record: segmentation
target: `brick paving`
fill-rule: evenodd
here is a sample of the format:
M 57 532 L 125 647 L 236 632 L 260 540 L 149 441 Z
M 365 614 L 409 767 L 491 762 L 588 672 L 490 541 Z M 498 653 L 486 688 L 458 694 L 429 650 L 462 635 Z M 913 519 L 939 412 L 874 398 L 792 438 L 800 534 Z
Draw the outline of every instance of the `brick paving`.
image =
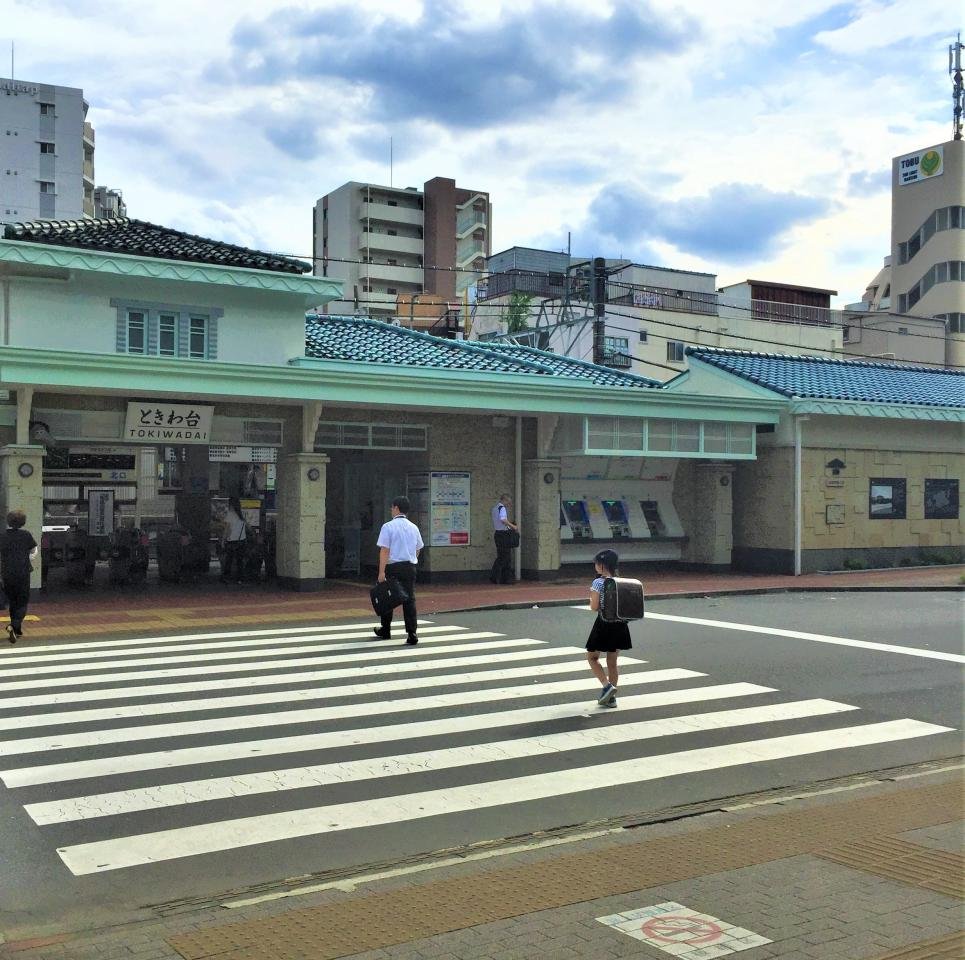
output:
M 165 584 L 151 581 L 143 587 L 88 590 L 51 586 L 31 601 L 25 637 L 46 640 L 82 635 L 125 634 L 140 631 L 168 632 L 251 625 L 308 623 L 318 620 L 371 616 L 367 584 L 333 580 L 320 592 L 307 594 L 284 591 L 271 584 L 222 586 L 214 575 L 204 581 L 192 584 Z M 914 590 L 961 589 L 965 566 L 945 566 L 806 575 L 799 577 L 733 573 L 709 574 L 674 571 L 636 570 L 629 564 L 623 573 L 641 578 L 651 599 L 700 595 L 815 590 Z M 547 583 L 524 581 L 512 585 L 468 584 L 426 584 L 419 587 L 419 611 L 426 616 L 469 610 L 572 602 L 585 600 L 587 576 L 571 577 Z
M 596 957 L 665 960 L 669 955 L 602 925 L 597 918 L 671 900 L 772 941 L 740 952 L 741 960 L 960 960 L 963 909 L 959 873 L 957 896 L 831 861 L 820 854 L 860 838 L 895 838 L 923 849 L 952 853 L 962 849 L 962 771 L 933 773 L 927 785 L 882 781 L 856 793 L 822 795 L 642 827 L 557 848 L 540 848 L 491 860 L 439 868 L 431 873 L 376 881 L 353 892 L 331 889 L 298 898 L 268 901 L 238 910 L 240 922 L 227 924 L 224 909 L 213 905 L 188 914 L 81 935 L 0 943 L 3 960 L 355 960 L 585 960 Z

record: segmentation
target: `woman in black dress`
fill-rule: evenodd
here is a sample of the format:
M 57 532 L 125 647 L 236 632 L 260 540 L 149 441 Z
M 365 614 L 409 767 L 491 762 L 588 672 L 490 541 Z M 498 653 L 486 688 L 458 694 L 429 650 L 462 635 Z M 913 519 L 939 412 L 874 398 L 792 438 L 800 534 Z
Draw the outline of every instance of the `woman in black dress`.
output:
M 22 634 L 22 624 L 27 610 L 30 588 L 31 558 L 36 555 L 37 545 L 32 535 L 23 528 L 26 522 L 26 516 L 22 511 L 14 510 L 7 514 L 7 528 L 0 536 L 0 565 L 3 587 L 9 607 L 10 622 L 6 628 L 10 643 L 15 643 Z
M 615 707 L 619 675 L 618 666 L 619 651 L 631 649 L 632 644 L 627 622 L 604 622 L 599 615 L 601 593 L 605 578 L 617 576 L 618 554 L 612 550 L 603 550 L 594 557 L 597 575 L 590 587 L 590 609 L 598 614 L 586 643 L 587 660 L 594 675 L 603 687 L 597 701 L 600 706 Z M 600 654 L 606 654 L 606 671 L 600 663 Z

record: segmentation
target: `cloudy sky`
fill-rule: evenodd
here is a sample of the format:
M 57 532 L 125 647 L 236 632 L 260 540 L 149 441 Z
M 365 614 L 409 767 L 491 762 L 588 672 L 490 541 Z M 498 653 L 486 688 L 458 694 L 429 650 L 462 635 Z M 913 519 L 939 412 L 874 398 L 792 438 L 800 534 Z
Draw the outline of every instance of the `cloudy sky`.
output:
M 750 277 L 835 288 L 838 304 L 858 299 L 889 249 L 890 157 L 951 138 L 951 102 L 946 50 L 958 28 L 952 4 L 933 4 L 923 16 L 920 0 L 776 0 L 583 0 L 351 0 L 203 0 L 0 0 L 0 43 L 16 42 L 16 77 L 84 88 L 97 136 L 96 181 L 122 189 L 131 215 L 226 240 L 302 256 L 311 255 L 311 207 L 317 198 L 347 180 L 389 182 L 389 138 L 394 142 L 394 185 L 419 185 L 435 175 L 454 177 L 459 185 L 489 191 L 494 205 L 493 250 L 517 244 L 563 249 L 570 230 L 574 252 L 716 273 L 721 285 Z

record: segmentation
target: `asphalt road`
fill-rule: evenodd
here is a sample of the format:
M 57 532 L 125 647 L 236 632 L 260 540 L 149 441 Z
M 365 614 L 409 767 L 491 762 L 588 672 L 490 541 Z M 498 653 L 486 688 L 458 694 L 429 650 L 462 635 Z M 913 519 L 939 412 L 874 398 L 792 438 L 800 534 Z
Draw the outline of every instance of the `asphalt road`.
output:
M 367 642 L 364 630 L 326 630 L 143 642 L 89 641 L 76 646 L 10 648 L 0 656 L 0 928 L 10 937 L 103 925 L 147 915 L 167 901 L 225 896 L 296 876 L 402 858 L 428 851 L 753 793 L 962 755 L 963 604 L 959 594 L 945 593 L 775 595 L 652 602 L 645 621 L 632 625 L 634 645 L 622 672 L 618 709 L 600 709 L 582 652 L 591 614 L 570 607 L 470 613 L 432 618 L 417 649 Z

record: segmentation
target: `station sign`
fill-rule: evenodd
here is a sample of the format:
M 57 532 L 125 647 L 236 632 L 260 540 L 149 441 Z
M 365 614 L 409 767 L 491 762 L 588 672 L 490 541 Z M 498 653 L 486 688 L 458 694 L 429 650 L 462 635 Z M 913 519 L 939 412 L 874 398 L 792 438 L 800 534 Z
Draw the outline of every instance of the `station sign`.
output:
M 169 403 L 157 403 L 142 401 L 128 401 L 123 440 L 138 443 L 209 444 L 214 407 L 189 404 Z

